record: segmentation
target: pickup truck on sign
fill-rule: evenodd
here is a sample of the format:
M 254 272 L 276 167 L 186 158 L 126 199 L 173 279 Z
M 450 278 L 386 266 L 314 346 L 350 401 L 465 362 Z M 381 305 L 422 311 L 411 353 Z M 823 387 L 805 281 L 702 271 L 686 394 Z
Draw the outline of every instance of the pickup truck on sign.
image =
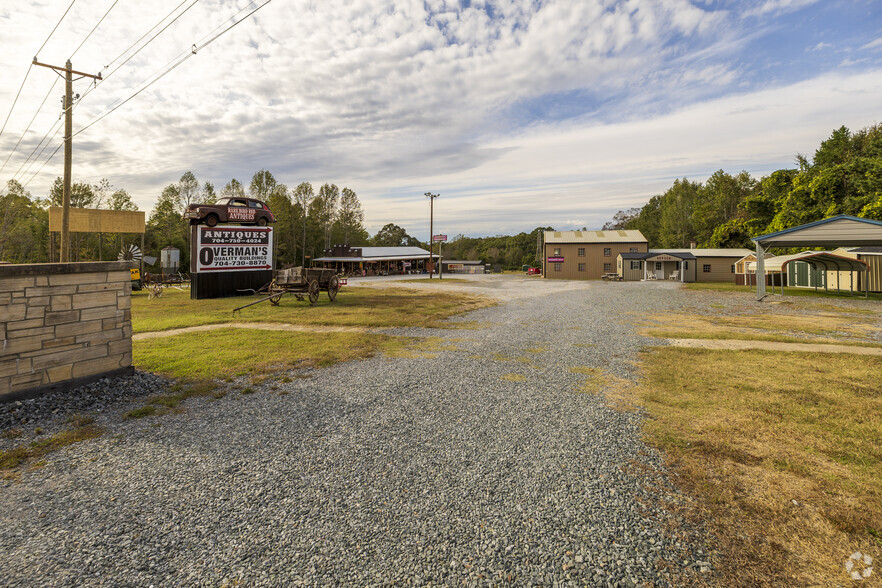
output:
M 220 223 L 241 223 L 239 224 L 265 226 L 269 223 L 273 223 L 276 219 L 266 204 L 258 200 L 244 197 L 232 197 L 219 200 L 217 204 L 190 204 L 183 217 L 189 220 L 191 225 L 202 224 L 212 227 Z

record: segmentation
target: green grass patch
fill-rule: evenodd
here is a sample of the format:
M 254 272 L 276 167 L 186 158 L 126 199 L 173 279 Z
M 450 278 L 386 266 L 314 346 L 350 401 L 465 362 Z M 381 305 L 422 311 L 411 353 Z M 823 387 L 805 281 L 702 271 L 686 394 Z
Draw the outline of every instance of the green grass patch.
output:
M 347 360 L 369 357 L 381 351 L 390 351 L 402 348 L 407 343 L 406 339 L 379 334 L 357 333 L 325 333 L 262 331 L 232 328 L 223 328 L 206 332 L 182 334 L 138 341 L 133 344 L 134 363 L 136 368 L 187 380 L 202 380 L 256 374 L 277 370 L 307 367 L 323 367 Z
M 470 283 L 475 283 L 474 281 L 460 278 L 445 278 L 441 279 L 435 278 L 430 279 L 426 277 L 422 278 L 404 279 L 395 281 L 396 284 L 403 283 L 440 284 L 438 285 L 453 283 L 453 284 Z
M 233 315 L 233 309 L 258 299 L 254 296 L 203 300 L 191 300 L 187 291 L 168 290 L 160 299 L 148 300 L 146 291 L 132 293 L 132 318 L 133 332 L 138 333 L 166 330 L 201 325 L 237 322 L 265 322 L 304 325 L 366 327 L 401 327 L 412 326 L 435 327 L 444 325 L 443 321 L 452 316 L 495 304 L 487 298 L 455 292 L 426 292 L 401 288 L 359 288 L 343 288 L 335 302 L 328 301 L 323 292 L 319 303 L 312 307 L 306 302 L 298 302 L 293 296 L 285 295 L 278 307 L 266 302 L 245 309 Z
M 0 452 L 0 470 L 13 470 L 27 463 L 37 463 L 46 455 L 67 446 L 80 442 L 99 437 L 103 434 L 103 430 L 92 423 L 90 419 L 88 424 L 63 431 L 47 438 L 34 441 L 27 445 L 14 448 Z

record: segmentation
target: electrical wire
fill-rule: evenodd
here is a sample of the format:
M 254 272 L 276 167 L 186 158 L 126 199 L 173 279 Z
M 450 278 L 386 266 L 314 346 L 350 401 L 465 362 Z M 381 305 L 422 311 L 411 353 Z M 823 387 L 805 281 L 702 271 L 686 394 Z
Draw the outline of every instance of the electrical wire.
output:
M 58 22 L 47 37 L 36 53 L 37 56 L 40 53 L 63 20 L 76 1 L 77 0 L 72 0 L 71 4 L 70 4 L 61 17 Z
M 178 57 L 176 62 L 173 60 L 165 66 L 150 76 L 142 82 L 143 86 L 127 98 L 103 113 L 75 132 L 72 137 L 76 136 L 92 126 L 134 98 L 153 84 L 175 69 L 191 57 L 233 28 L 246 20 L 252 15 L 272 1 L 273 0 L 266 0 L 242 18 L 198 46 L 194 44 L 192 49 L 188 52 Z M 253 4 L 253 0 L 249 5 Z
M 33 62 L 31 62 L 9 111 L 3 125 L 0 129 L 0 137 L 3 134 L 19 97 L 31 70 L 33 66 Z M 36 53 L 38 55 L 48 42 L 77 0 L 72 0 L 72 1 L 44 41 Z
M 27 158 L 13 176 L 13 180 L 21 174 L 25 176 L 36 163 L 48 146 L 58 133 L 60 131 L 62 124 L 60 117 L 50 128 L 38 144 L 34 148 Z M 40 150 L 34 158 L 34 155 L 38 149 Z M 48 137 L 49 141 L 46 141 Z
M 2 173 L 10 159 L 21 143 L 23 139 L 30 129 L 34 121 L 42 109 L 59 79 L 56 77 L 50 86 L 43 100 L 37 110 L 19 139 L 0 168 L 0 173 Z
M 91 36 L 118 2 L 120 0 L 115 0 L 98 22 L 83 40 L 70 56 L 69 60 L 72 60 L 73 58 L 79 50 Z

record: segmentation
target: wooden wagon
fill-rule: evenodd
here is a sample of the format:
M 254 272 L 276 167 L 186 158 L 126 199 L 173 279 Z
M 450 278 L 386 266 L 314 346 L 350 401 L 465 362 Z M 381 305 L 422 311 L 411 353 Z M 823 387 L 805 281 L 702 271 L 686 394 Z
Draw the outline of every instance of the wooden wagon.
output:
M 267 301 L 274 305 L 278 305 L 282 297 L 286 294 L 291 294 L 301 301 L 306 297 L 312 306 L 317 302 L 320 292 L 325 291 L 331 301 L 335 301 L 339 288 L 346 282 L 339 279 L 334 269 L 291 267 L 274 271 L 274 280 L 266 288 L 268 296 L 232 310 L 234 314 L 243 309 L 256 304 Z
M 277 305 L 284 294 L 289 293 L 293 294 L 297 299 L 302 301 L 306 296 L 311 304 L 315 304 L 321 291 L 326 291 L 331 302 L 335 300 L 340 287 L 340 282 L 334 269 L 292 267 L 275 271 L 274 280 L 270 285 L 269 294 L 269 300 L 273 305 Z

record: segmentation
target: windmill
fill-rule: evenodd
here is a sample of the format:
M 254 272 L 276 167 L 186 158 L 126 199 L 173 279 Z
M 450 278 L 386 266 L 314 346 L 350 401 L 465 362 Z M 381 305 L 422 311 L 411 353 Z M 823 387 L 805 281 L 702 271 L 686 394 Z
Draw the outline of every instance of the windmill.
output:
M 140 261 L 142 258 L 142 253 L 140 248 L 136 245 L 133 244 L 128 246 L 123 246 L 117 257 L 118 261 Z

